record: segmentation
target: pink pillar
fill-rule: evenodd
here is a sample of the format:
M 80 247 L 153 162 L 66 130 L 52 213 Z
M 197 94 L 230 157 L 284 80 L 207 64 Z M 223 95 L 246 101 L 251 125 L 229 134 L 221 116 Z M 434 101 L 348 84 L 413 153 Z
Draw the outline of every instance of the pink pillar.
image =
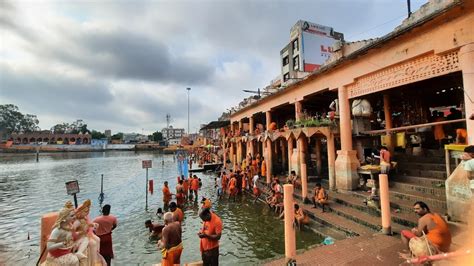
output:
M 287 157 L 286 158 L 285 144 L 285 140 L 282 138 L 280 138 L 280 149 L 282 160 L 282 169 L 284 169 L 287 163 L 286 159 Z
M 227 150 L 225 146 L 225 144 L 223 144 L 223 149 L 222 147 L 223 153 L 223 163 L 224 167 L 226 167 L 227 155 Z
M 307 179 L 306 158 L 306 153 L 307 149 L 306 144 L 306 138 L 304 135 L 300 135 L 300 138 L 298 138 L 297 142 L 299 154 L 300 169 L 300 173 L 302 189 L 302 197 L 304 201 L 307 197 L 307 189 L 308 191 L 307 184 Z
M 385 123 L 386 121 L 385 128 L 386 129 L 390 129 L 393 127 L 392 124 L 392 120 L 390 102 L 390 98 L 388 94 L 384 94 L 383 97 L 384 107 Z M 393 146 L 393 137 L 391 133 L 387 133 L 387 146 L 389 150 L 393 152 L 394 147 Z
M 251 136 L 252 134 L 253 136 L 255 127 L 254 122 L 254 118 L 255 117 L 251 116 L 249 118 L 249 132 Z
M 329 186 L 330 190 L 336 190 L 335 167 L 336 154 L 335 149 L 334 136 L 331 132 L 327 138 L 327 143 L 328 163 L 328 168 L 329 174 L 328 172 L 329 180 Z
M 322 139 L 318 138 L 316 140 L 315 150 L 316 148 L 316 165 L 317 173 L 318 177 L 320 177 L 322 172 L 322 163 L 321 146 L 321 140 Z
M 301 119 L 302 115 L 302 105 L 301 101 L 296 101 L 295 104 L 295 121 L 299 121 Z
M 232 141 L 230 144 L 230 151 L 229 153 L 232 166 L 232 169 L 236 170 L 235 169 L 235 164 L 234 157 L 235 159 L 234 153 L 235 155 L 235 150 L 234 145 L 235 145 Z
M 386 174 L 379 174 L 379 175 L 380 196 L 382 223 L 382 230 L 384 234 L 391 235 L 391 220 L 390 207 L 389 192 L 389 188 L 388 175 Z
M 266 111 L 266 130 L 269 130 L 270 126 L 270 125 L 272 122 L 271 116 L 271 112 L 270 111 Z
M 341 150 L 337 152 L 338 156 L 337 157 L 335 166 L 336 172 L 336 188 L 344 191 L 349 191 L 357 188 L 359 180 L 357 169 L 360 165 L 356 155 L 358 153 L 352 149 L 352 134 L 351 121 L 347 88 L 343 87 L 338 89 L 338 94 L 340 118 L 340 128 Z
M 288 259 L 294 259 L 296 255 L 296 251 L 295 228 L 293 225 L 294 221 L 294 212 L 293 185 L 289 184 L 283 185 L 284 193 L 284 223 L 285 229 L 284 233 L 285 239 L 285 257 Z
M 340 128 L 341 146 L 341 150 L 348 151 L 352 150 L 352 135 L 351 118 L 350 105 L 346 86 L 338 89 L 338 93 L 340 121 Z
M 250 153 L 252 157 L 252 159 L 255 155 L 254 149 L 254 145 L 252 144 L 254 144 L 253 140 L 250 140 L 249 143 L 249 147 Z
M 293 139 L 291 136 L 288 140 L 288 170 L 290 174 L 292 170 L 291 158 L 293 154 Z
M 458 55 L 463 77 L 464 101 L 466 117 L 466 121 L 468 136 L 468 145 L 474 145 L 474 120 L 469 119 L 474 113 L 474 63 L 474 44 L 472 42 L 462 47 L 461 48 Z
M 266 169 L 267 173 L 266 180 L 267 184 L 269 184 L 271 183 L 272 167 L 272 143 L 270 139 L 267 139 L 266 142 L 266 154 L 265 161 L 267 166 Z

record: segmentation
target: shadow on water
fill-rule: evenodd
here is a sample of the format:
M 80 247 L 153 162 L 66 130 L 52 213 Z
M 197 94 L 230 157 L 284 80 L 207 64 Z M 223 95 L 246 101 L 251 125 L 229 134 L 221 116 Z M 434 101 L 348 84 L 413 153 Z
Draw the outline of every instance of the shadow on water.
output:
M 113 235 L 115 258 L 114 262 L 119 265 L 158 263 L 161 258 L 156 248 L 156 240 L 150 240 L 144 226 L 144 221 L 148 219 L 156 220 L 155 211 L 161 204 L 161 189 L 164 181 L 168 181 L 173 192 L 176 184 L 176 165 L 172 156 L 153 153 L 117 152 L 65 153 L 41 154 L 40 163 L 35 163 L 35 157 L 30 155 L 0 155 L 0 236 L 0 264 L 15 265 L 33 265 L 39 255 L 39 239 L 40 219 L 42 214 L 59 210 L 66 200 L 72 200 L 66 193 L 64 183 L 69 180 L 78 179 L 81 191 L 78 195 L 79 203 L 89 198 L 92 202 L 91 218 L 99 215 L 100 174 L 104 174 L 104 204 L 112 204 L 112 213 L 118 217 L 119 224 Z M 199 197 L 205 196 L 213 201 L 213 210 L 223 219 L 224 227 L 220 251 L 220 262 L 227 264 L 252 264 L 284 253 L 283 224 L 265 205 L 259 202 L 255 203 L 248 197 L 238 198 L 236 202 L 225 199 L 218 201 L 215 194 L 214 176 L 203 174 L 198 175 L 203 181 L 203 186 L 199 192 Z M 184 250 L 182 256 L 182 262 L 200 261 L 199 240 L 197 233 L 201 227 L 201 221 L 198 215 L 198 202 L 186 204 L 183 231 Z M 141 160 L 153 159 L 153 168 L 149 170 L 149 178 L 154 180 L 155 193 L 149 196 L 149 211 L 145 212 L 145 170 L 141 169 Z M 321 238 L 310 230 L 297 231 L 297 249 L 304 248 L 321 242 Z M 29 232 L 30 240 L 26 240 Z M 165 164 L 160 164 L 163 159 Z

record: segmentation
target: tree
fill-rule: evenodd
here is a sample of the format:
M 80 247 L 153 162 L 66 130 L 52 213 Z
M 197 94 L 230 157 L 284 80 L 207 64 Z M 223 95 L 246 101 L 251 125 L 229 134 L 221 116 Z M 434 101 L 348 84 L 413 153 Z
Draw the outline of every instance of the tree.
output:
M 163 137 L 161 132 L 157 131 L 155 132 L 151 135 L 149 135 L 149 139 L 153 141 L 158 142 L 164 139 L 163 138 Z
M 102 139 L 106 138 L 105 134 L 101 132 L 94 130 L 93 129 L 91 133 L 92 139 Z
M 111 137 L 112 140 L 122 140 L 123 138 L 123 133 L 119 133 L 115 134 L 112 136 Z
M 10 135 L 13 132 L 30 132 L 40 130 L 39 126 L 38 128 L 39 121 L 36 116 L 37 115 L 27 114 L 23 115 L 19 110 L 18 106 L 11 104 L 7 104 L 3 105 L 0 105 L 0 131 L 3 131 Z
M 56 134 L 60 134 L 69 133 L 69 131 L 71 127 L 68 123 L 64 123 L 60 124 L 57 124 L 51 128 L 51 131 Z

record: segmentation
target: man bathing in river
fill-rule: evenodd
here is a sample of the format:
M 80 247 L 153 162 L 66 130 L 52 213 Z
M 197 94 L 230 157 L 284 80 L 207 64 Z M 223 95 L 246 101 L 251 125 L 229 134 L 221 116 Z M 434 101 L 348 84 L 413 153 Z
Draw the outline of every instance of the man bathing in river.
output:
M 111 265 L 111 261 L 114 257 L 112 241 L 112 232 L 117 226 L 117 218 L 110 214 L 111 205 L 107 204 L 102 207 L 102 215 L 97 217 L 92 222 L 98 224 L 98 226 L 95 230 L 95 234 L 100 238 L 100 253 L 104 258 L 107 264 L 107 265 Z
M 184 219 L 184 214 L 181 208 L 177 206 L 178 205 L 174 202 L 171 202 L 169 206 L 170 212 L 172 212 L 174 216 L 174 221 L 176 221 L 180 223 L 182 223 Z
M 161 250 L 162 256 L 161 266 L 169 266 L 173 265 L 180 264 L 180 259 L 183 248 L 182 241 L 182 231 L 180 222 L 175 222 L 173 218 L 173 213 L 168 212 L 164 214 L 164 219 L 165 225 L 162 231 L 162 238 L 158 242 L 158 249 Z
M 150 220 L 146 220 L 145 223 L 145 228 L 148 228 L 150 233 L 150 238 L 161 238 L 162 230 L 164 227 L 164 225 L 160 224 L 154 223 Z
M 165 211 L 168 207 L 169 203 L 171 200 L 173 194 L 171 193 L 169 187 L 168 188 L 168 183 L 167 181 L 164 182 L 164 186 L 162 190 L 163 194 L 163 199 Z

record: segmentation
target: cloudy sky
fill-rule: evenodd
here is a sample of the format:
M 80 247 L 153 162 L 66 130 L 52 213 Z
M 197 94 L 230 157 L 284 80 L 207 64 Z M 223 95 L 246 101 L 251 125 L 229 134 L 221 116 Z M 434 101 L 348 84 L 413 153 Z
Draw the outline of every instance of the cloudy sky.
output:
M 241 99 L 248 96 L 242 89 L 253 90 L 264 87 L 280 73 L 279 52 L 289 41 L 289 30 L 297 20 L 302 19 L 333 27 L 337 31 L 344 33 L 346 40 L 352 41 L 381 36 L 393 30 L 406 16 L 406 0 L 321 0 L 299 1 L 267 0 L 256 1 L 236 0 L 214 0 L 120 1 L 104 0 L 76 1 L 0 0 L 0 104 L 12 103 L 18 106 L 21 112 L 38 115 L 41 129 L 48 129 L 55 124 L 83 119 L 91 129 L 146 133 L 160 130 L 166 125 L 165 114 L 170 113 L 173 126 L 187 128 L 187 87 L 192 88 L 190 95 L 190 131 L 197 132 L 199 125 L 217 119 L 226 109 L 239 103 Z M 428 0 L 412 0 L 412 11 L 417 9 Z

